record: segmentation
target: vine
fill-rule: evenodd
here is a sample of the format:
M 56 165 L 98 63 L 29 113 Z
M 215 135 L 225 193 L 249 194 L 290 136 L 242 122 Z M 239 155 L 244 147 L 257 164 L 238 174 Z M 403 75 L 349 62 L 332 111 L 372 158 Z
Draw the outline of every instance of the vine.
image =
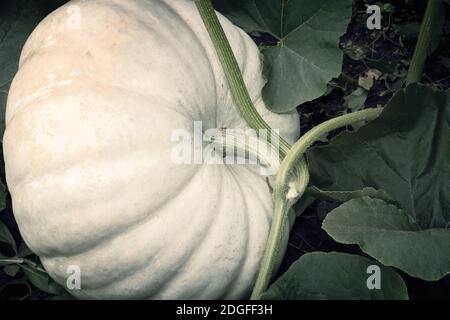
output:
M 439 9 L 441 5 L 441 0 L 428 0 L 427 6 L 421 26 L 416 46 L 411 62 L 408 72 L 406 80 L 406 84 L 408 85 L 412 83 L 419 82 L 422 76 L 424 67 L 425 61 L 427 57 L 432 35 L 436 21 L 436 17 Z

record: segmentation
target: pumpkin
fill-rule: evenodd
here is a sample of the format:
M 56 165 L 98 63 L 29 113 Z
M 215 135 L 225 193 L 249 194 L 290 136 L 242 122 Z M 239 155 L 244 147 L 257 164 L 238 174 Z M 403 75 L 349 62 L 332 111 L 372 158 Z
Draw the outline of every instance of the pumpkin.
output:
M 4 146 L 7 180 L 13 203 L 13 210 L 24 240 L 39 257 L 51 277 L 65 287 L 70 266 L 78 266 L 81 273 L 81 289 L 70 291 L 76 297 L 86 299 L 233 299 L 247 297 L 255 280 L 268 235 L 273 208 L 273 199 L 265 177 L 260 175 L 254 165 L 175 164 L 171 157 L 174 147 L 173 132 L 181 128 L 192 132 L 194 121 L 202 121 L 203 128 L 248 128 L 231 97 L 224 74 L 206 30 L 193 2 L 186 0 L 82 0 L 70 2 L 49 15 L 32 33 L 22 51 L 19 70 L 13 81 L 8 97 Z M 264 82 L 258 48 L 247 34 L 220 15 L 220 20 L 229 39 L 256 107 L 265 120 L 274 128 L 279 128 L 282 136 L 292 143 L 300 133 L 297 114 L 276 115 L 267 110 L 261 97 Z

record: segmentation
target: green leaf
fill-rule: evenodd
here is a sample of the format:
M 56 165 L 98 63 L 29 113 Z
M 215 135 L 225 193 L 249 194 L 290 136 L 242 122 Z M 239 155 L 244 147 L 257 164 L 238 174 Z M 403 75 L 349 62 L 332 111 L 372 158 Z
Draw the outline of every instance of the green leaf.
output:
M 358 88 L 349 95 L 345 97 L 344 98 L 345 103 L 348 108 L 353 111 L 357 111 L 363 109 L 364 109 L 366 99 L 367 99 L 368 95 L 367 91 L 361 88 Z
M 352 0 L 317 0 L 313 1 L 305 0 L 290 1 L 282 0 L 277 1 L 269 0 L 221 0 L 215 2 L 216 8 L 223 13 L 235 23 L 249 32 L 261 32 L 270 33 L 278 42 L 276 46 L 266 46 L 261 49 L 264 55 L 264 75 L 268 81 L 263 90 L 263 98 L 268 108 L 272 111 L 282 113 L 291 111 L 301 104 L 319 97 L 327 91 L 327 83 L 333 78 L 339 76 L 341 70 L 343 54 L 339 48 L 339 39 L 345 32 L 352 13 Z
M 17 70 L 20 52 L 27 38 L 38 22 L 41 14 L 33 1 L 26 5 L 24 1 L 8 1 L 2 4 L 2 8 L 0 12 L 0 95 L 1 111 L 0 109 L 1 119 L 0 129 L 2 133 L 4 129 L 4 115 L 8 90 L 12 80 Z
M 6 106 L 7 96 L 11 82 L 18 68 L 18 64 L 21 50 L 26 40 L 39 22 L 49 13 L 66 1 L 54 0 L 17 0 L 15 1 L 2 1 L 0 5 L 0 132 L 4 132 L 4 117 Z
M 342 43 L 341 42 L 342 49 L 346 56 L 355 61 L 361 61 L 367 57 L 367 48 L 363 45 L 355 43 L 351 40 L 348 40 Z
M 401 277 L 391 268 L 380 265 L 374 261 L 361 256 L 334 252 L 330 253 L 316 252 L 303 255 L 300 259 L 293 264 L 288 271 L 279 278 L 268 290 L 261 299 L 270 300 L 284 299 L 313 300 L 361 300 L 408 299 L 407 289 Z M 380 289 L 374 289 L 370 290 L 367 285 L 368 279 L 371 275 L 368 271 L 369 266 L 378 266 L 380 269 L 380 274 L 381 278 Z
M 442 278 L 450 270 L 449 247 L 444 244 L 449 241 L 450 201 L 450 145 L 447 140 L 450 135 L 450 91 L 442 92 L 414 84 L 396 93 L 380 117 L 356 132 L 344 133 L 333 139 L 329 145 L 311 149 L 308 156 L 313 183 L 321 188 L 330 191 L 358 190 L 367 187 L 383 190 L 397 203 L 400 210 L 376 200 L 371 201 L 377 207 L 350 211 L 344 214 L 341 210 L 353 208 L 345 204 L 338 209 L 339 217 L 347 215 L 359 215 L 359 219 L 366 219 L 375 224 L 373 215 L 394 215 L 395 221 L 385 220 L 398 229 L 398 233 L 389 233 L 383 229 L 376 229 L 377 234 L 373 236 L 369 231 L 363 235 L 349 223 L 338 226 L 339 222 L 333 220 L 333 225 L 325 224 L 326 230 L 339 242 L 359 244 L 364 251 L 387 265 L 392 265 L 410 274 L 427 280 Z M 351 204 L 357 203 L 362 200 L 351 200 Z M 405 258 L 405 253 L 411 255 Z M 357 219 L 354 223 L 362 222 Z
M 293 209 L 297 217 L 300 217 L 304 211 L 312 205 L 316 199 L 315 197 L 305 193 L 305 195 L 301 197 L 297 203 L 295 204 Z
M 5 185 L 4 186 L 1 182 L 0 185 L 0 211 L 4 210 L 6 207 L 6 199 L 7 193 Z
M 391 198 L 399 203 L 400 207 L 413 217 L 417 224 L 423 229 L 448 227 L 450 219 L 450 145 L 449 141 L 450 131 L 450 91 L 440 92 L 418 85 L 412 85 L 396 93 L 381 116 L 356 132 L 339 134 L 329 145 L 309 149 L 308 160 L 313 185 L 328 191 L 337 191 L 360 190 L 367 187 L 386 191 Z
M 18 265 L 14 264 L 12 265 L 8 265 L 3 268 L 3 270 L 8 276 L 13 277 L 19 272 L 20 268 Z
M 21 265 L 21 267 L 28 279 L 34 286 L 43 291 L 47 293 L 57 295 L 65 293 L 65 291 L 62 287 L 49 277 L 47 273 L 42 271 L 39 269 L 29 265 Z
M 358 244 L 362 250 L 385 265 L 397 267 L 412 276 L 431 281 L 439 280 L 450 273 L 450 229 L 433 229 L 421 230 L 404 211 L 381 200 L 364 197 L 347 202 L 330 212 L 323 223 L 323 227 L 336 241 L 346 244 Z
M 34 254 L 28 247 L 24 242 L 22 242 L 19 247 L 17 254 L 18 257 L 24 258 Z
M 0 242 L 8 244 L 17 252 L 17 249 L 15 241 L 7 226 L 2 222 L 0 220 Z

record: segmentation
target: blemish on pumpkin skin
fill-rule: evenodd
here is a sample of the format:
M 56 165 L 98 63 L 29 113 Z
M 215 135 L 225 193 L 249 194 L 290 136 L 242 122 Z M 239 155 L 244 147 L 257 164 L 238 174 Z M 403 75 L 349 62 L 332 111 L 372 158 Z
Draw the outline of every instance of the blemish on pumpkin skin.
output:
M 76 77 L 80 76 L 81 74 L 82 76 L 82 72 L 79 70 L 75 70 L 71 72 L 71 76 Z
M 52 82 L 56 80 L 56 75 L 54 73 L 50 73 L 48 76 L 49 83 L 50 82 Z
M 57 40 L 51 35 L 47 37 L 44 41 L 42 45 L 42 48 L 46 48 L 54 45 L 57 43 Z

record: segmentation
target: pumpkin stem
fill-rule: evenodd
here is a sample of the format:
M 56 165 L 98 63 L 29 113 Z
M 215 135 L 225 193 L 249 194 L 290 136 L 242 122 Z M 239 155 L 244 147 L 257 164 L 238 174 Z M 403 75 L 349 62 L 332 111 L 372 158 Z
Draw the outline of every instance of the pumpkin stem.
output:
M 256 110 L 242 76 L 240 69 L 228 40 L 210 0 L 195 0 L 196 5 L 213 44 L 222 67 L 231 93 L 234 101 L 239 109 L 241 114 L 251 128 L 259 130 L 264 129 L 272 132 L 272 129 L 265 121 Z M 280 137 L 280 152 L 283 158 L 290 148 L 290 144 Z
M 274 137 L 270 137 L 270 143 L 269 141 L 269 137 L 264 137 L 261 135 L 257 135 L 254 130 L 245 131 L 225 129 L 219 132 L 219 133 L 208 138 L 211 147 L 216 149 L 222 149 L 222 154 L 226 157 L 231 157 L 232 163 L 256 165 L 258 163 L 261 167 L 261 174 L 265 176 L 275 176 L 281 163 L 278 145 Z

